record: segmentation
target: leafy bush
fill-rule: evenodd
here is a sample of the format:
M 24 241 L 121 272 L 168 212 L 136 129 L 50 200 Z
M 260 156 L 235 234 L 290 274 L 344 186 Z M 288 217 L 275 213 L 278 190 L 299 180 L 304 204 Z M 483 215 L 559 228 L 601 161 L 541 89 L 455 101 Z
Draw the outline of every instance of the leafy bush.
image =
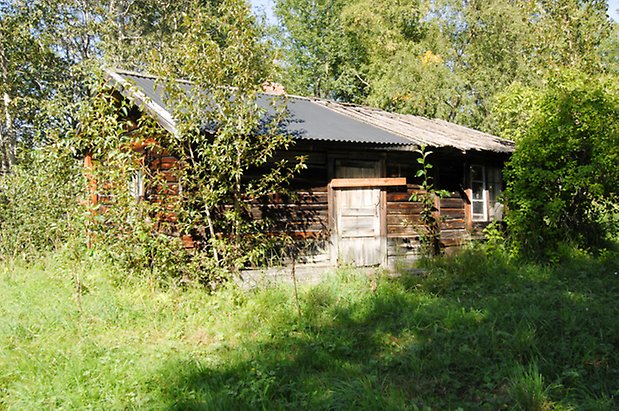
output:
M 506 250 L 506 241 L 504 228 L 503 224 L 497 221 L 493 221 L 487 226 L 483 229 L 483 233 L 485 238 L 485 242 L 484 244 L 486 252 L 491 255 L 496 254 L 503 254 Z
M 505 193 L 509 210 L 506 218 L 516 252 L 547 257 L 558 243 L 566 242 L 585 248 L 598 248 L 604 246 L 605 237 L 617 231 L 616 211 L 613 215 L 610 210 L 616 207 L 619 183 L 619 100 L 619 91 L 614 83 L 598 78 L 592 78 L 571 72 L 561 76 L 536 98 L 533 119 L 517 144 L 515 152 L 507 168 L 508 187 Z
M 81 211 L 78 199 L 86 186 L 81 176 L 79 161 L 65 153 L 51 148 L 31 152 L 27 158 L 22 158 L 19 165 L 14 167 L 10 173 L 0 177 L 0 258 L 23 256 L 31 256 L 39 252 L 51 250 L 71 239 L 76 239 L 85 234 L 81 222 Z
M 435 189 L 430 171 L 433 167 L 428 158 L 433 152 L 428 150 L 425 145 L 415 151 L 419 154 L 417 161 L 421 167 L 416 173 L 415 177 L 421 179 L 420 191 L 412 194 L 409 201 L 419 202 L 421 204 L 420 217 L 421 223 L 420 228 L 420 241 L 423 254 L 429 256 L 435 256 L 441 254 L 440 234 L 441 236 L 440 219 L 437 215 L 437 210 L 435 204 L 437 198 L 442 198 L 450 194 L 445 190 L 439 190 Z

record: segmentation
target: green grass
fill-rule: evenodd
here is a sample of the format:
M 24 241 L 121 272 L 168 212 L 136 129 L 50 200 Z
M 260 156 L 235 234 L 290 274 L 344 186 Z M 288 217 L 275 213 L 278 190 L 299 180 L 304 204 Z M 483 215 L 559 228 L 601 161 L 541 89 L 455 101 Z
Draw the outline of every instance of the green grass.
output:
M 511 262 L 500 256 L 489 257 L 476 250 L 430 263 L 427 273 L 393 279 L 378 275 L 375 293 L 370 280 L 344 268 L 317 286 L 303 287 L 300 292 L 302 315 L 299 319 L 291 288 L 283 287 L 245 293 L 230 288 L 211 295 L 198 288 L 164 287 L 146 279 L 125 279 L 122 273 L 89 259 L 74 265 L 53 256 L 33 264 L 10 262 L 0 266 L 0 409 L 296 409 L 439 409 L 557 409 L 596 410 L 619 409 L 619 259 L 616 253 L 597 258 L 573 255 L 554 268 Z M 84 287 L 77 302 L 74 277 L 77 272 Z

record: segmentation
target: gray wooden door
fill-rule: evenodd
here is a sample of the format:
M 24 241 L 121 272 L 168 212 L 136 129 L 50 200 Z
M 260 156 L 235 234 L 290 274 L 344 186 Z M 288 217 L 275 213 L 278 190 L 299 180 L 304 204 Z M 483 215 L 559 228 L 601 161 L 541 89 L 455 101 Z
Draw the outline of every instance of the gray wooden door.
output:
M 367 266 L 378 265 L 383 262 L 386 247 L 385 240 L 381 235 L 381 221 L 382 217 L 381 190 L 377 188 L 347 188 L 334 190 L 335 214 L 335 243 L 338 263 L 349 263 L 359 266 Z M 380 164 L 376 162 L 342 162 L 336 162 L 336 178 L 372 178 L 380 176 Z

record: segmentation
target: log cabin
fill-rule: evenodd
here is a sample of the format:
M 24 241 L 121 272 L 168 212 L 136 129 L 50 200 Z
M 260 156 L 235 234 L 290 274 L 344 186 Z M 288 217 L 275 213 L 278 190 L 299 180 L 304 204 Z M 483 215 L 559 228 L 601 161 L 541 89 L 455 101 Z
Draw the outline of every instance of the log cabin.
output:
M 420 190 L 420 182 L 415 176 L 420 167 L 418 149 L 423 146 L 432 151 L 433 185 L 450 194 L 436 199 L 434 212 L 440 225 L 440 247 L 449 254 L 477 235 L 483 227 L 493 220 L 501 220 L 503 208 L 499 200 L 502 188 L 501 169 L 515 148 L 511 141 L 442 120 L 387 112 L 379 109 L 321 99 L 285 95 L 286 113 L 285 131 L 294 136 L 295 144 L 291 149 L 277 153 L 274 160 L 305 155 L 307 167 L 291 182 L 291 189 L 297 194 L 294 200 L 251 205 L 252 218 L 279 218 L 283 229 L 309 244 L 302 257 L 303 261 L 330 265 L 349 264 L 360 266 L 390 266 L 399 260 L 419 258 L 422 232 L 420 216 L 421 204 L 410 199 Z M 128 100 L 144 115 L 152 116 L 165 132 L 176 133 L 176 123 L 154 76 L 118 70 L 107 70 L 107 81 L 114 92 Z M 147 166 L 165 172 L 178 160 L 163 151 L 149 151 L 141 145 Z M 269 91 L 258 96 L 258 103 L 268 111 Z M 135 192 L 144 195 L 141 178 L 135 178 Z

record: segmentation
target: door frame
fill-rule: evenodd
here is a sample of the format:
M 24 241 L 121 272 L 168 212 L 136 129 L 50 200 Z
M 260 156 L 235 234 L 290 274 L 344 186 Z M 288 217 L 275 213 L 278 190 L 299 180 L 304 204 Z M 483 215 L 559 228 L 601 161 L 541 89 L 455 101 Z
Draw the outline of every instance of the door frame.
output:
M 385 162 L 385 156 L 370 156 L 364 155 L 353 159 L 346 156 L 334 156 L 329 158 L 329 182 L 327 186 L 328 202 L 328 218 L 330 234 L 330 260 L 332 265 L 337 265 L 339 257 L 338 252 L 338 234 L 336 228 L 337 210 L 336 197 L 336 190 L 355 188 L 365 188 L 380 189 L 380 201 L 379 206 L 381 253 L 380 264 L 384 267 L 387 263 L 388 254 L 387 243 L 387 197 L 386 188 L 392 186 L 406 186 L 406 178 L 385 178 L 386 171 Z M 378 163 L 378 168 L 379 176 L 372 178 L 335 178 L 335 168 L 338 160 L 345 161 L 375 162 Z
M 340 264 L 340 236 L 337 225 L 338 215 L 338 207 L 337 200 L 339 196 L 337 194 L 344 190 L 367 189 L 374 190 L 379 189 L 378 219 L 379 227 L 379 253 L 380 255 L 378 265 L 385 266 L 387 253 L 386 252 L 386 214 L 385 210 L 386 202 L 385 190 L 379 187 L 369 187 L 365 186 L 355 187 L 334 187 L 332 185 L 329 193 L 333 207 L 333 211 L 331 231 L 332 235 L 331 260 L 334 266 Z M 335 179 L 331 181 L 336 181 Z

